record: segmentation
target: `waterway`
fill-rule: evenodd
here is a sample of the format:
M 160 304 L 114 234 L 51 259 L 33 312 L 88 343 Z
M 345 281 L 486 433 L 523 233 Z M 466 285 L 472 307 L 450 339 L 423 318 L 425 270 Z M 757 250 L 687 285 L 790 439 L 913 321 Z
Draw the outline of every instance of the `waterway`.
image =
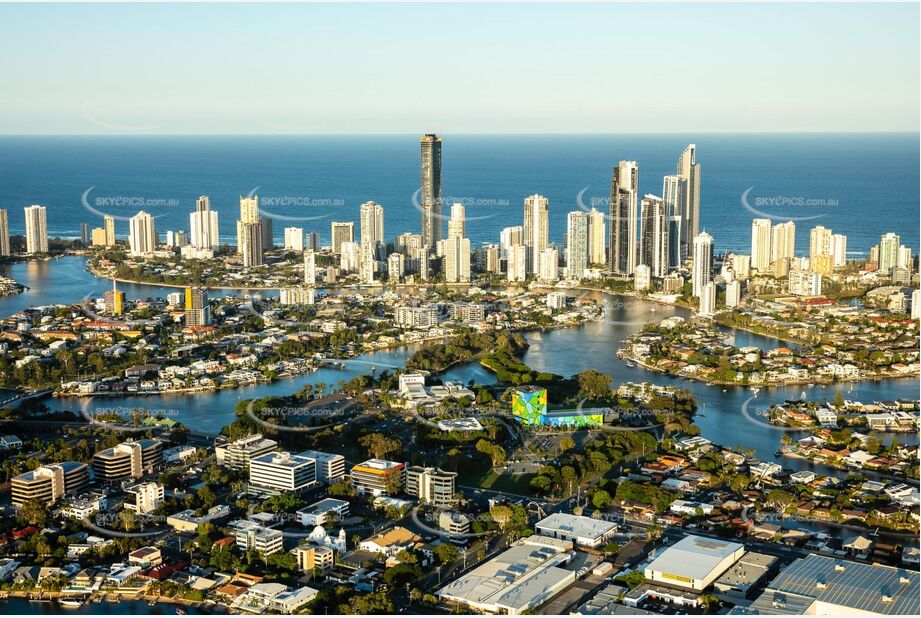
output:
M 612 376 L 615 385 L 628 381 L 654 383 L 690 389 L 698 401 L 698 414 L 695 420 L 703 436 L 721 445 L 754 450 L 759 458 L 772 460 L 784 431 L 761 420 L 757 412 L 786 399 L 833 400 L 839 390 L 846 399 L 870 401 L 918 397 L 918 380 L 903 379 L 829 385 L 780 387 L 760 390 L 757 394 L 745 388 L 715 386 L 644 371 L 615 356 L 620 343 L 647 323 L 675 315 L 687 316 L 687 309 L 628 298 L 615 297 L 596 292 L 577 293 L 599 299 L 606 304 L 606 319 L 585 326 L 527 333 L 530 346 L 522 360 L 532 368 L 569 376 L 591 368 Z M 307 384 L 334 386 L 358 375 L 402 366 L 415 348 L 411 346 L 362 355 L 347 364 L 344 369 L 324 368 L 315 372 L 273 382 L 210 393 L 132 397 L 96 401 L 84 399 L 47 399 L 51 409 L 90 409 L 94 406 L 138 408 L 166 411 L 195 431 L 213 435 L 234 418 L 236 404 L 243 399 L 290 394 Z M 85 271 L 83 258 L 68 256 L 54 261 L 10 264 L 0 269 L 31 288 L 23 294 L 0 299 L 0 318 L 30 306 L 76 301 L 89 296 L 100 296 L 111 284 Z M 489 384 L 496 378 L 475 362 L 453 367 L 442 379 Z M 783 343 L 776 339 L 742 331 L 726 331 L 736 346 L 753 345 L 767 350 Z M 156 286 L 119 284 L 130 298 L 163 297 L 171 290 Z M 782 465 L 795 469 L 813 469 L 826 473 L 832 470 L 805 460 L 785 458 Z M 918 444 L 918 434 L 895 434 L 901 442 Z
M 177 605 L 166 603 L 157 603 L 151 606 L 145 601 L 140 600 L 108 601 L 96 603 L 86 603 L 78 608 L 64 608 L 54 601 L 32 601 L 20 598 L 11 598 L 0 602 L 1 613 L 8 615 L 127 615 L 135 614 L 156 615 L 177 615 Z M 196 607 L 192 606 L 183 606 L 183 610 L 190 615 L 206 613 Z

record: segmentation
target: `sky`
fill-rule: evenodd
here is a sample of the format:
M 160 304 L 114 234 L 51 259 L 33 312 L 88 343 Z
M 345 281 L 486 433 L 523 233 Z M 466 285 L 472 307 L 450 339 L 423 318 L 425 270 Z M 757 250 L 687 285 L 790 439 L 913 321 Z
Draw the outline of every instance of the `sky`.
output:
M 478 133 L 788 132 L 919 131 L 919 6 L 912 4 L 833 4 L 391 5 L 98 5 L 0 4 L 0 134 L 215 134 Z

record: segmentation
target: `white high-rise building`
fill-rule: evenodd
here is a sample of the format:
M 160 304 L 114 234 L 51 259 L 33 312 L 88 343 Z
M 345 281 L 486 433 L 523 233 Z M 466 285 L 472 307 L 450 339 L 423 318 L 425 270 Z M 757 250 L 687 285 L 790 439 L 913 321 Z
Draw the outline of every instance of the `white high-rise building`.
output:
M 388 276 L 391 282 L 397 283 L 405 274 L 405 256 L 401 253 L 393 253 L 388 256 L 387 265 L 388 263 Z
M 590 214 L 580 211 L 573 211 L 568 213 L 567 222 L 566 262 L 568 277 L 578 279 L 584 277 L 589 261 L 589 242 Z
M 359 278 L 362 284 L 369 285 L 373 285 L 374 281 L 374 276 L 376 261 L 375 257 L 376 247 L 370 243 L 362 243 L 359 247 L 358 251 L 359 257 Z
M 651 268 L 645 264 L 638 264 L 634 273 L 634 287 L 636 291 L 645 291 L 651 289 Z
M 641 251 L 640 262 L 649 266 L 652 277 L 660 278 L 665 276 L 669 269 L 669 230 L 664 201 L 659 197 L 647 194 L 642 199 Z
M 610 199 L 610 240 L 609 267 L 615 274 L 632 275 L 637 262 L 638 196 L 638 165 L 636 161 L 620 161 L 613 171 Z
M 741 285 L 739 281 L 733 280 L 728 283 L 726 287 L 726 304 L 727 308 L 734 308 L 740 304 L 741 292 Z
M 36 205 L 32 205 L 24 208 L 25 216 L 25 230 L 26 252 L 30 254 L 48 253 L 48 241 L 46 211 L 44 206 Z
M 315 286 L 316 278 L 316 255 L 314 251 L 310 250 L 306 250 L 304 253 L 304 282 L 307 286 L 311 287 Z
M 911 297 L 911 302 L 910 315 L 911 319 L 916 320 L 921 319 L 921 290 L 917 289 L 913 289 Z
M 686 224 L 684 217 L 688 192 L 688 179 L 679 175 L 672 175 L 663 177 L 663 197 L 669 228 L 669 268 L 678 268 L 688 257 L 688 238 L 684 235 L 686 231 Z
M 157 247 L 157 234 L 153 217 L 144 211 L 140 211 L 134 216 L 129 219 L 129 247 L 131 256 L 143 256 L 153 253 Z
M 465 237 L 465 208 L 463 204 L 459 203 L 453 203 L 451 209 L 451 217 L 448 223 L 448 236 L 454 236 Z
M 701 171 L 700 165 L 696 163 L 696 148 L 695 144 L 689 144 L 679 157 L 676 173 L 687 180 L 687 190 L 685 194 L 685 206 L 682 213 L 684 228 L 683 238 L 692 239 L 696 238 L 700 227 L 699 214 Z
M 847 239 L 846 235 L 840 234 L 832 234 L 832 247 L 833 265 L 836 269 L 845 266 L 847 262 Z
M 557 249 L 553 247 L 548 247 L 541 251 L 539 258 L 539 268 L 537 272 L 539 280 L 549 283 L 559 281 L 559 253 Z
M 8 211 L 5 209 L 0 209 L 0 256 L 10 256 L 9 233 Z
M 360 243 L 364 246 L 370 245 L 376 258 L 379 256 L 385 244 L 384 237 L 384 210 L 381 205 L 373 201 L 364 202 L 360 207 Z
M 912 269 L 913 265 L 912 253 L 910 247 L 902 245 L 898 249 L 897 267 L 910 270 Z
M 711 281 L 702 287 L 699 299 L 699 309 L 698 313 L 703 316 L 709 316 L 714 314 L 716 310 L 716 284 Z
M 444 241 L 445 253 L 444 259 L 445 271 L 445 280 L 449 283 L 469 282 L 471 269 L 470 262 L 471 249 L 470 240 L 456 235 L 451 235 L 450 226 L 449 227 L 449 237 Z
M 772 247 L 771 238 L 772 228 L 770 219 L 754 219 L 752 222 L 752 238 L 751 267 L 756 270 L 763 273 L 769 269 L 771 261 L 771 251 Z
M 588 213 L 588 264 L 606 264 L 606 227 L 604 214 L 593 207 Z
M 898 249 L 900 245 L 900 237 L 896 234 L 891 232 L 883 235 L 879 245 L 879 270 L 887 274 L 892 268 L 897 266 L 898 262 Z
M 500 243 L 501 257 L 508 259 L 512 252 L 512 248 L 516 245 L 524 245 L 524 235 L 523 226 L 511 226 L 503 229 L 500 233 Z
M 810 250 L 809 255 L 811 263 L 817 260 L 816 258 L 832 255 L 832 230 L 823 226 L 817 226 L 810 231 Z
M 210 210 L 210 196 L 202 195 L 196 201 L 196 210 L 190 214 L 190 244 L 196 249 L 213 249 L 220 246 L 218 212 Z
M 341 245 L 344 243 L 354 243 L 354 222 L 339 222 L 333 221 L 331 224 L 331 247 L 334 254 L 341 254 Z
M 523 244 L 529 249 L 530 271 L 536 274 L 540 271 L 540 265 L 541 253 L 549 244 L 548 207 L 549 203 L 547 198 L 538 194 L 535 194 L 527 197 L 524 202 Z
M 788 274 L 788 293 L 799 296 L 816 296 L 821 294 L 822 286 L 822 276 L 818 273 L 798 268 L 791 268 Z
M 339 250 L 340 260 L 340 268 L 343 273 L 354 273 L 359 270 L 361 249 L 361 245 L 352 241 L 347 241 L 342 243 Z
M 771 263 L 784 259 L 792 260 L 795 256 L 795 222 L 790 221 L 772 226 L 771 251 Z
M 712 236 L 706 232 L 702 232 L 693 239 L 692 289 L 693 296 L 700 297 L 704 286 L 711 282 L 711 276 L 713 252 L 713 244 L 714 240 Z
M 104 242 L 105 246 L 110 247 L 115 246 L 116 242 L 115 219 L 112 215 L 106 215 L 104 218 Z
M 739 254 L 732 254 L 732 268 L 736 279 L 743 281 L 747 280 L 749 277 L 751 268 L 750 261 L 750 256 Z
M 285 251 L 304 251 L 304 229 L 299 227 L 286 227 L 284 230 L 284 247 Z
M 509 282 L 524 282 L 527 278 L 528 262 L 527 258 L 528 254 L 528 248 L 522 244 L 511 246 L 507 261 L 507 277 Z

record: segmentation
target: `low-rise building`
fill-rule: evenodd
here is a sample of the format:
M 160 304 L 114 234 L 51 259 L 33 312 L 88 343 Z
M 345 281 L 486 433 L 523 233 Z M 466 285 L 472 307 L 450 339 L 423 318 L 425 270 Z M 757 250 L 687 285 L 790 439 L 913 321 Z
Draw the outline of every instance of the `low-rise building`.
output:
M 535 532 L 540 535 L 565 540 L 584 547 L 595 548 L 605 544 L 617 531 L 617 525 L 612 522 L 564 513 L 554 513 L 536 523 Z
M 331 512 L 336 519 L 342 519 L 348 516 L 349 512 L 349 504 L 347 501 L 331 498 L 327 498 L 303 508 L 297 511 L 296 515 L 297 521 L 300 525 L 305 526 L 327 525 L 331 520 Z
M 700 592 L 708 587 L 728 570 L 736 562 L 741 558 L 745 551 L 741 544 L 693 535 L 689 535 L 667 548 L 645 568 L 644 574 L 647 581 L 654 583 Z
M 406 493 L 422 502 L 429 503 L 439 506 L 446 506 L 455 503 L 455 485 L 457 473 L 453 472 L 447 472 L 438 468 L 415 466 L 406 467 L 405 480 L 405 489 Z
M 405 468 L 404 464 L 380 459 L 371 459 L 353 467 L 350 473 L 353 487 L 360 494 L 367 494 L 373 496 L 388 495 L 399 492 L 404 484 L 404 476 Z
M 316 483 L 316 461 L 309 458 L 282 451 L 267 453 L 251 459 L 249 479 L 251 485 L 257 488 L 272 491 L 290 491 L 297 492 L 305 490 Z
M 12 505 L 19 506 L 32 499 L 37 499 L 47 504 L 53 504 L 65 494 L 77 495 L 87 487 L 89 480 L 88 465 L 70 460 L 59 463 L 41 466 L 36 469 L 13 477 L 11 481 L 12 497 Z

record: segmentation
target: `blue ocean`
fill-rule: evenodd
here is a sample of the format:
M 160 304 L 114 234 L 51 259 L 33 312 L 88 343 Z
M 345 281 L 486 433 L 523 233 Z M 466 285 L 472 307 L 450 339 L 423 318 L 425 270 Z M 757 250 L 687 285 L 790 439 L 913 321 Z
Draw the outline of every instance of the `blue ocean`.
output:
M 500 228 L 521 223 L 523 199 L 536 192 L 550 197 L 550 241 L 563 243 L 567 211 L 595 207 L 606 210 L 612 168 L 621 158 L 639 162 L 641 193 L 662 194 L 662 175 L 675 173 L 676 158 L 688 143 L 695 143 L 701 170 L 700 225 L 715 237 L 717 252 L 750 250 L 750 225 L 757 212 L 778 219 L 797 218 L 797 253 L 808 253 L 808 228 L 820 224 L 848 236 L 848 251 L 854 257 L 866 253 L 884 232 L 896 231 L 917 255 L 919 242 L 919 134 L 634 134 L 626 135 L 443 135 L 443 192 L 447 200 L 466 204 L 467 234 L 475 243 L 497 242 Z M 271 217 L 277 243 L 288 225 L 319 232 L 323 243 L 329 242 L 331 220 L 358 220 L 358 205 L 371 199 L 385 206 L 385 237 L 420 230 L 419 213 L 413 204 L 419 184 L 419 144 L 417 135 L 366 136 L 0 137 L 0 207 L 9 209 L 11 233 L 23 233 L 23 205 L 47 205 L 49 234 L 53 236 L 78 237 L 81 223 L 101 226 L 101 212 L 127 218 L 142 209 L 158 216 L 157 231 L 189 229 L 189 214 L 198 195 L 208 194 L 220 216 L 221 236 L 234 243 L 239 196 L 255 192 Z M 127 220 L 117 220 L 118 237 L 127 235 Z

